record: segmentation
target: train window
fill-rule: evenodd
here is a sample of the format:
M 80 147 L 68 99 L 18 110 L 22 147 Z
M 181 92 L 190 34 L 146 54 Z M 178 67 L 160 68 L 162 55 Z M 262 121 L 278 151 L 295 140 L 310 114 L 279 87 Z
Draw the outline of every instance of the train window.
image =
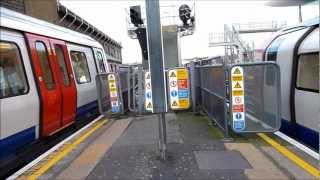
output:
M 60 45 L 55 45 L 55 49 L 56 55 L 59 65 L 60 72 L 63 78 L 63 82 L 65 86 L 69 86 L 70 84 L 70 80 L 68 74 L 67 66 L 65 60 L 63 52 L 63 50 Z
M 278 52 L 278 50 L 281 44 L 284 40 L 285 39 L 282 35 L 282 37 L 280 37 L 274 41 L 268 49 L 267 52 L 267 61 L 276 61 L 277 56 Z
M 88 83 L 91 82 L 91 78 L 88 66 L 86 57 L 84 52 L 74 51 L 72 51 L 70 52 L 73 66 L 76 78 L 78 84 Z
M 297 81 L 296 85 L 298 89 L 307 90 L 315 92 L 319 92 L 319 54 L 317 53 L 311 53 L 309 54 L 301 54 L 299 57 L 298 62 L 297 77 Z
M 43 78 L 46 86 L 49 90 L 52 89 L 56 88 L 55 87 L 53 76 L 53 75 L 50 64 L 48 56 L 47 50 L 44 43 L 39 41 L 37 41 L 36 44 L 36 49 L 38 57 L 40 62 L 40 66 L 42 73 Z
M 96 51 L 96 57 L 100 72 L 102 72 L 102 73 L 106 72 L 103 60 L 103 57 L 100 51 Z
M 19 49 L 18 48 L 14 43 L 4 42 L 0 42 L 0 98 L 10 97 L 20 95 L 27 93 L 28 89 L 28 85 L 26 79 L 21 58 Z

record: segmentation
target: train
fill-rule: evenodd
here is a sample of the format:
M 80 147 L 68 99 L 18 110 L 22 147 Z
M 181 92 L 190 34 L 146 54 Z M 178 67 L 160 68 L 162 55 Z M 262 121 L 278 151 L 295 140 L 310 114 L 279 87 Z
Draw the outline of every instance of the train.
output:
M 294 26 L 283 29 L 273 34 L 271 38 L 266 41 L 267 42 L 262 55 L 262 61 L 269 61 L 276 62 L 280 67 L 281 73 L 281 109 L 282 119 L 280 131 L 319 152 L 320 105 L 319 84 L 319 29 L 319 17 L 304 22 Z
M 27 146 L 43 140 L 56 134 L 69 127 L 82 117 L 88 117 L 98 112 L 98 108 L 95 76 L 99 73 L 104 73 L 109 72 L 109 68 L 104 49 L 101 44 L 89 36 L 37 19 L 0 7 L 1 14 L 0 19 L 1 24 L 0 29 L 1 34 L 0 39 L 0 158 L 1 166 L 5 166 L 6 162 L 13 161 L 18 153 L 22 151 Z

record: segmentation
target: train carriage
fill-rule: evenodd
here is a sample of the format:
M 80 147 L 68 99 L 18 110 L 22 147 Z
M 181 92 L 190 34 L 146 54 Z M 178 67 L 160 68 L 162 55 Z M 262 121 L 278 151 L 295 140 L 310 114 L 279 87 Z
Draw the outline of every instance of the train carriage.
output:
M 318 151 L 319 149 L 319 118 L 320 106 L 319 83 L 319 17 L 295 26 L 282 30 L 274 37 L 266 48 L 264 55 L 264 61 L 274 61 L 279 64 L 281 71 L 281 91 L 282 103 L 281 107 L 282 111 L 282 122 L 281 131 Z
M 3 163 L 7 159 L 13 157 L 26 145 L 39 141 L 56 133 L 72 124 L 78 119 L 97 110 L 97 98 L 95 76 L 99 73 L 103 73 L 108 71 L 108 66 L 105 53 L 101 44 L 90 37 L 59 26 L 55 25 L 0 7 L 1 14 L 0 19 L 1 25 L 0 29 L 1 33 L 0 40 L 0 161 Z

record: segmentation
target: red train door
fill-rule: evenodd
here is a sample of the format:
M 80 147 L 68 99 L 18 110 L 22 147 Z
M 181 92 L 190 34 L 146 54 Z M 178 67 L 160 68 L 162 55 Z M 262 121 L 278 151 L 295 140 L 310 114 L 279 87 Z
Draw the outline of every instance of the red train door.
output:
M 55 63 L 57 66 L 57 70 L 59 74 L 59 78 L 60 86 L 62 94 L 62 127 L 68 126 L 69 125 L 74 122 L 76 114 L 76 108 L 77 96 L 76 87 L 72 72 L 71 66 L 71 62 L 68 54 L 67 47 L 64 41 L 50 39 L 51 48 L 53 51 L 53 58 L 56 63 Z
M 76 108 L 76 90 L 73 78 L 73 76 L 70 76 L 71 72 L 71 67 L 65 44 L 63 41 L 51 40 L 48 38 L 36 35 L 25 33 L 28 40 L 34 73 L 36 77 L 36 82 L 38 86 L 41 104 L 40 131 L 40 135 L 44 137 L 49 136 L 56 132 L 60 129 L 70 124 L 74 121 Z
M 49 40 L 47 38 L 30 34 L 26 34 L 28 41 L 30 49 L 31 59 L 34 71 L 36 82 L 37 83 L 40 97 L 41 114 L 40 129 L 41 136 L 49 136 L 60 128 L 61 128 L 61 100 L 61 91 L 59 87 L 59 83 L 57 80 L 57 74 L 54 70 L 55 65 L 52 59 L 52 53 Z

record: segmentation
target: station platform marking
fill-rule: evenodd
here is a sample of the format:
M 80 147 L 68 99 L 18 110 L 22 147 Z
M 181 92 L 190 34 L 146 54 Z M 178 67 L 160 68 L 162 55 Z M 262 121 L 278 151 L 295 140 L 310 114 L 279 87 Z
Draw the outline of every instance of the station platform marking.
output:
M 95 120 L 84 127 L 68 138 L 51 149 L 29 164 L 8 178 L 9 179 L 37 179 L 46 172 L 57 163 L 67 155 L 82 142 L 85 140 L 97 130 L 107 123 L 109 121 L 106 119 L 102 119 L 102 115 L 95 119 Z
M 320 178 L 320 170 L 314 167 L 292 152 L 285 147 L 280 144 L 265 134 L 263 133 L 258 133 L 257 135 L 264 140 L 279 152 L 283 155 L 289 159 L 297 165 L 309 173 L 317 178 Z

